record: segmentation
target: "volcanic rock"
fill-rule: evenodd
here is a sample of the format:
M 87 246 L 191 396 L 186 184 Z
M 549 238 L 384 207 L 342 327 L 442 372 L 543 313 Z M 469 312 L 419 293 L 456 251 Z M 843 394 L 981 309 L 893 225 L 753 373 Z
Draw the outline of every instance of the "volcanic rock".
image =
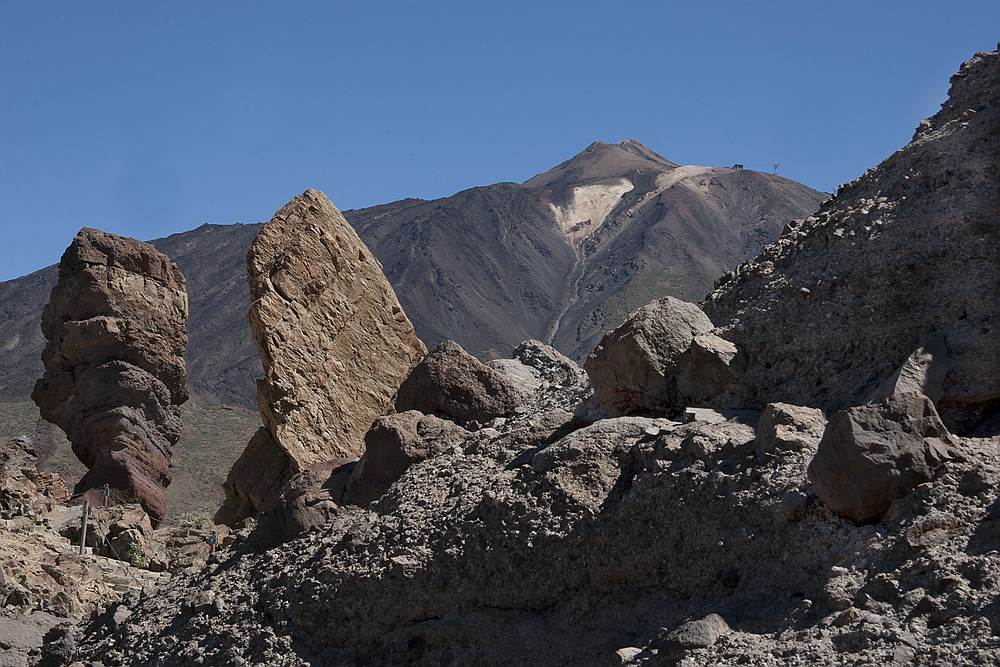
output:
M 97 615 L 82 627 L 74 658 L 130 664 L 264 664 L 285 667 L 324 664 L 543 664 L 606 665 L 626 660 L 641 664 L 784 665 L 877 664 L 995 664 L 999 621 L 1000 523 L 997 499 L 999 436 L 961 439 L 962 458 L 949 459 L 944 472 L 895 500 L 880 525 L 854 525 L 816 503 L 804 473 L 812 452 L 809 443 L 757 459 L 754 427 L 734 420 L 685 423 L 631 416 L 600 420 L 585 427 L 571 418 L 584 392 L 574 382 L 565 388 L 538 384 L 529 402 L 479 428 L 464 442 L 411 465 L 369 508 L 340 508 L 330 523 L 261 554 L 249 540 L 241 540 L 199 572 L 181 573 L 169 588 L 138 601 L 125 627 L 105 633 L 110 614 Z M 925 397 L 897 407 L 904 393 L 851 417 L 873 445 L 866 453 L 922 442 L 921 456 L 950 443 Z M 202 592 L 214 600 L 206 615 L 193 619 L 182 608 Z M 925 340 L 921 337 L 886 366 L 893 370 Z M 792 297 L 811 304 L 817 293 L 794 287 Z M 889 471 L 918 466 L 889 457 Z M 728 630 L 710 614 L 727 619 Z
M 657 646 L 662 652 L 670 653 L 710 647 L 721 637 L 731 632 L 730 628 L 724 619 L 717 614 L 710 614 L 704 618 L 688 621 L 673 630 L 666 633 L 659 639 Z
M 188 308 L 184 277 L 171 260 L 147 244 L 91 229 L 82 229 L 60 261 L 59 280 L 43 313 L 42 327 L 47 343 L 42 356 L 46 371 L 32 395 L 44 418 L 58 425 L 70 439 L 75 454 L 90 470 L 76 486 L 77 493 L 109 484 L 113 502 L 138 502 L 156 523 L 165 513 L 164 490 L 171 480 L 170 458 L 181 431 L 179 406 L 188 399 L 184 357 Z
M 102 557 L 88 545 L 85 556 L 78 555 L 76 545 L 63 537 L 68 526 L 79 527 L 81 506 L 65 506 L 69 493 L 59 474 L 37 470 L 35 453 L 28 438 L 17 437 L 0 445 L 0 665 L 39 665 L 37 651 L 47 631 L 71 618 L 77 619 L 119 599 L 127 592 L 137 592 L 161 580 L 162 575 L 134 568 L 127 563 Z M 131 505 L 129 511 L 151 531 L 148 516 L 138 505 Z M 122 511 L 122 506 L 111 506 L 106 511 Z
M 365 451 L 352 472 L 346 495 L 346 502 L 363 505 L 379 498 L 412 465 L 460 444 L 470 435 L 465 429 L 447 420 L 413 411 L 408 411 L 376 419 L 365 438 Z
M 689 347 L 677 360 L 676 378 L 678 391 L 686 404 L 704 405 L 713 402 L 731 387 L 739 380 L 744 361 L 734 344 L 727 340 L 713 334 L 702 334 L 694 337 Z
M 214 516 L 215 523 L 234 526 L 263 509 L 273 507 L 280 495 L 284 486 L 292 477 L 290 460 L 286 452 L 279 447 L 268 430 L 262 426 L 253 435 L 244 450 L 229 471 L 223 487 L 226 495 L 225 500 Z
M 696 336 L 710 332 L 713 327 L 708 317 L 695 305 L 668 296 L 650 303 L 631 314 L 622 325 L 606 335 L 583 365 L 593 386 L 596 401 L 610 416 L 635 414 L 672 415 L 685 406 L 677 385 L 677 369 L 680 358 L 688 350 Z
M 265 378 L 258 382 L 257 403 L 272 445 L 263 435 L 256 435 L 226 481 L 227 498 L 217 518 L 231 524 L 253 512 L 268 508 L 289 478 L 309 466 L 336 458 L 360 455 L 364 435 L 374 418 L 384 413 L 401 382 L 427 350 L 414 332 L 378 262 L 333 204 L 320 191 L 308 190 L 288 203 L 262 228 L 246 259 L 251 296 L 250 328 L 263 365 Z M 252 455 L 263 450 L 267 467 Z M 278 450 L 288 458 L 286 467 Z
M 724 337 L 734 342 L 750 361 L 742 382 L 757 404 L 780 401 L 835 410 L 861 403 L 930 338 L 937 337 L 948 358 L 935 402 L 945 423 L 956 433 L 969 432 L 1000 407 L 1000 301 L 996 298 L 1000 277 L 998 212 L 1000 208 L 1000 141 L 1000 52 L 978 53 L 952 78 L 949 98 L 936 115 L 921 124 L 910 143 L 860 178 L 845 185 L 807 221 L 790 227 L 756 258 L 739 267 L 702 305 Z M 800 296 L 802 287 L 808 289 L 808 299 Z
M 314 465 L 294 476 L 284 487 L 280 496 L 271 507 L 259 515 L 257 527 L 258 540 L 265 546 L 273 546 L 294 538 L 307 531 L 328 525 L 343 503 L 345 492 L 351 473 L 357 462 L 353 459 L 338 459 Z
M 822 411 L 812 408 L 797 406 L 781 403 L 773 403 L 766 406 L 761 413 L 757 428 L 756 451 L 759 458 L 769 454 L 780 454 L 795 451 L 814 451 L 823 435 L 827 421 Z
M 888 509 L 892 501 L 905 495 L 918 485 L 932 480 L 940 473 L 944 465 L 958 456 L 955 446 L 957 442 L 942 423 L 931 401 L 923 395 L 913 393 L 893 396 L 878 404 L 860 406 L 837 413 L 830 419 L 807 473 L 823 503 L 838 515 L 859 523 L 878 520 Z
M 944 383 L 949 370 L 948 352 L 944 338 L 940 336 L 931 336 L 906 359 L 899 368 L 869 395 L 868 402 L 877 402 L 890 396 L 909 393 L 922 393 L 933 401 L 941 400 L 944 392 Z
M 508 376 L 484 364 L 466 352 L 454 341 L 445 341 L 432 350 L 413 370 L 399 388 L 395 401 L 396 412 L 414 410 L 463 423 L 475 421 L 482 423 L 512 413 L 516 407 L 528 401 L 530 394 L 512 381 Z

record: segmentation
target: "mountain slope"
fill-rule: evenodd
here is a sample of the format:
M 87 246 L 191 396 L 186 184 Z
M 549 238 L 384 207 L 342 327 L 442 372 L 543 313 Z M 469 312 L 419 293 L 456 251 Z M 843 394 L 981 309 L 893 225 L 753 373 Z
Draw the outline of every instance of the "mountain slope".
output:
M 921 123 L 911 142 L 856 180 L 844 185 L 815 215 L 788 230 L 755 259 L 739 267 L 703 304 L 723 336 L 740 346 L 749 362 L 743 383 L 757 404 L 781 401 L 833 410 L 863 402 L 916 352 L 929 377 L 923 387 L 952 431 L 977 431 L 1000 411 L 1000 307 L 996 298 L 1000 290 L 1000 103 L 1000 53 L 977 54 L 952 79 L 948 99 L 937 114 Z

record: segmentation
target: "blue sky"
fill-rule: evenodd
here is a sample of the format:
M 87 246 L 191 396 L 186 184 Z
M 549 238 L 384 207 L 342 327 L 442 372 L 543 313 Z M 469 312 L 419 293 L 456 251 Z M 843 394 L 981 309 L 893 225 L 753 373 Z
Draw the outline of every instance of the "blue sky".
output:
M 944 99 L 950 74 L 974 51 L 994 49 L 1000 37 L 1000 1 L 899 0 L 655 2 L 646 1 L 362 2 L 0 2 L 0 281 L 55 262 L 78 228 L 87 225 L 148 240 L 203 224 L 264 221 L 290 197 L 308 187 L 320 187 L 344 210 L 411 196 L 433 198 L 484 183 L 523 180 L 571 156 L 594 140 L 638 139 L 675 162 L 767 168 L 778 161 L 782 173 L 818 189 L 833 190 L 907 142 L 919 120 L 933 113 Z

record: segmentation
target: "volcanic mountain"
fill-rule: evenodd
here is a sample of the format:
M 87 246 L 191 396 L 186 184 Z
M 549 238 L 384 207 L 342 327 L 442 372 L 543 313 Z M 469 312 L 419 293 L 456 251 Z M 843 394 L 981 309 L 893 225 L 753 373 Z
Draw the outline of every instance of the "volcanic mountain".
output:
M 699 302 L 720 276 L 761 251 L 790 221 L 811 215 L 826 195 L 781 176 L 749 170 L 674 164 L 635 140 L 614 144 L 595 142 L 569 160 L 522 183 L 502 183 L 469 189 L 437 200 L 409 199 L 343 213 L 378 259 L 421 338 L 429 347 L 450 338 L 481 358 L 505 356 L 523 339 L 542 339 L 577 360 L 586 356 L 604 331 L 653 298 L 668 295 Z M 187 279 L 190 301 L 188 372 L 195 405 L 254 406 L 254 380 L 261 368 L 249 334 L 245 257 L 260 224 L 208 225 L 151 242 L 177 262 Z M 27 400 L 35 380 L 42 375 L 40 317 L 57 276 L 55 266 L 0 284 L 0 403 L 0 413 L 18 415 L 22 431 L 34 418 Z M 242 446 L 245 428 L 231 439 Z M 218 471 L 219 481 L 236 453 Z

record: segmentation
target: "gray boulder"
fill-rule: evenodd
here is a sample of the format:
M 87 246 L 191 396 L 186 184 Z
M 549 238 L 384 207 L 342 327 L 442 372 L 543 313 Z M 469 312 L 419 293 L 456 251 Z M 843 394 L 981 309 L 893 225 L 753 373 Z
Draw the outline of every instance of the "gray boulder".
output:
M 714 334 L 709 333 L 695 336 L 689 347 L 679 358 L 677 372 L 677 385 L 679 393 L 685 403 L 696 405 L 710 403 L 736 384 L 741 376 L 744 360 L 733 343 Z
M 923 394 L 910 393 L 890 397 L 881 403 L 859 406 L 837 413 L 830 419 L 816 453 L 808 468 L 808 475 L 823 503 L 836 514 L 858 523 L 877 521 L 885 514 L 893 500 L 904 496 L 919 484 L 930 481 L 940 473 L 947 462 L 958 458 L 957 441 L 944 426 L 932 402 Z
M 635 415 L 671 415 L 684 408 L 677 382 L 676 373 L 681 356 L 687 352 L 696 336 L 710 332 L 713 328 L 710 320 L 697 306 L 671 297 L 666 297 L 650 303 L 630 315 L 621 326 L 606 335 L 583 365 L 593 385 L 595 402 L 610 416 Z
M 661 634 L 657 642 L 657 647 L 661 652 L 669 654 L 710 647 L 716 643 L 719 638 L 731 632 L 727 623 L 720 615 L 712 613 L 700 619 L 685 622 L 671 631 Z
M 516 407 L 527 402 L 532 395 L 516 383 L 512 377 L 484 364 L 464 350 L 454 341 L 445 341 L 432 350 L 413 370 L 399 388 L 395 401 L 396 412 L 413 410 L 426 414 L 432 414 L 461 423 L 476 421 L 481 423 L 512 413 Z

